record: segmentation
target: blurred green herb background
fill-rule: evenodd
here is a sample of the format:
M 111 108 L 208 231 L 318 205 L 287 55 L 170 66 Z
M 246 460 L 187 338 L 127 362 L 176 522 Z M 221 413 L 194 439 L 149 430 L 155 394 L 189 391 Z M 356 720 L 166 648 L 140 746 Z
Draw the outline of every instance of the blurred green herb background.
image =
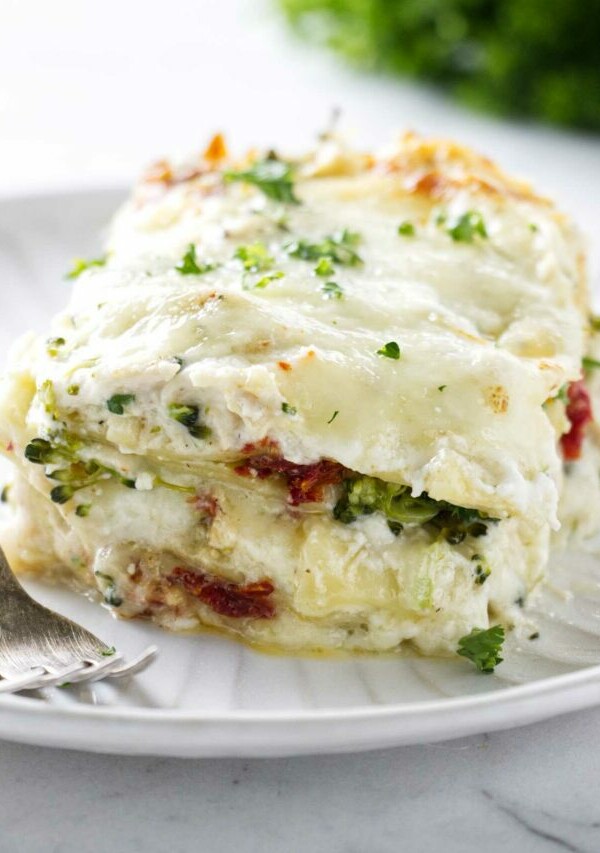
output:
M 301 35 L 332 48 L 359 67 L 418 77 L 441 86 L 469 105 L 506 114 L 534 117 L 548 122 L 600 131 L 600 0 L 279 0 L 291 23 Z

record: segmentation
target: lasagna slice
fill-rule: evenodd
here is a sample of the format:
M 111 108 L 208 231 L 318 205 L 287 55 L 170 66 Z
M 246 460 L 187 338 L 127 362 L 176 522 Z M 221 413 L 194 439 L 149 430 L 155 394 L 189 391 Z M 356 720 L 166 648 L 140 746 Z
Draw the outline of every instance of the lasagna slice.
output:
M 570 470 L 592 483 L 598 480 L 598 452 L 582 361 L 589 345 L 589 316 L 580 242 L 570 223 L 547 201 L 467 149 L 409 135 L 377 155 L 357 154 L 330 137 L 305 157 L 284 161 L 272 150 L 232 159 L 218 136 L 201 156 L 186 164 L 158 163 L 113 221 L 105 257 L 75 266 L 72 299 L 43 338 L 28 337 L 16 347 L 1 389 L 0 437 L 17 473 L 9 495 L 13 516 L 3 536 L 16 567 L 100 591 L 107 605 L 122 617 L 145 617 L 176 631 L 211 625 L 256 644 L 289 649 L 397 650 L 407 641 L 425 654 L 455 654 L 463 637 L 499 624 L 509 628 L 542 577 Z M 600 512 L 563 499 L 569 528 L 595 529 Z

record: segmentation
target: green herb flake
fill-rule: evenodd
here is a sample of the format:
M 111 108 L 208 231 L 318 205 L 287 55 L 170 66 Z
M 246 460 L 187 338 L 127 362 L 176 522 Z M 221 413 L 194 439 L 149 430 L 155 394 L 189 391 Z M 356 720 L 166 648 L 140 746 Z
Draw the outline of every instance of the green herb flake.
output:
M 481 214 L 475 211 L 468 211 L 461 216 L 453 226 L 447 229 L 447 232 L 455 242 L 463 242 L 472 243 L 476 237 L 487 238 L 488 234 Z
M 339 300 L 343 298 L 344 292 L 342 288 L 335 282 L 329 281 L 322 285 L 321 291 L 326 299 L 334 299 Z
M 88 260 L 78 258 L 74 260 L 72 268 L 65 276 L 66 279 L 72 280 L 78 278 L 83 272 L 96 267 L 103 267 L 107 262 L 107 257 L 106 256 Z
M 534 233 L 538 232 L 539 230 L 539 228 L 536 223 L 530 222 L 528 225 L 530 231 Z
M 266 246 L 260 242 L 239 246 L 234 253 L 234 258 L 241 261 L 246 272 L 260 272 L 269 270 L 273 266 L 274 258 L 270 255 Z
M 339 413 L 339 410 L 335 410 L 332 415 L 331 417 L 327 422 L 327 424 L 330 424 L 335 420 Z
M 356 250 L 361 238 L 357 232 L 353 232 L 346 228 L 325 237 L 320 242 L 312 243 L 303 239 L 296 240 L 285 245 L 284 248 L 291 257 L 309 261 L 318 261 L 324 259 L 337 264 L 348 266 L 357 266 L 363 263 L 362 259 Z
M 505 638 L 504 628 L 500 625 L 496 625 L 487 629 L 474 628 L 470 633 L 459 640 L 457 654 L 467 658 L 476 666 L 479 671 L 486 673 L 492 673 L 497 665 L 504 659 L 499 655 Z
M 116 394 L 110 397 L 106 402 L 107 409 L 112 413 L 118 415 L 123 415 L 125 412 L 125 407 L 136 400 L 135 395 L 125 393 L 127 394 Z
M 600 331 L 600 315 L 595 315 L 593 314 L 589 316 L 589 324 L 592 331 Z
M 199 416 L 199 408 L 196 406 L 176 403 L 171 403 L 168 407 L 168 411 L 169 417 L 188 427 L 192 426 L 196 424 Z
M 100 654 L 103 656 L 107 657 L 114 656 L 116 653 L 116 648 L 113 646 L 100 650 Z
M 195 438 L 200 439 L 208 439 L 212 433 L 211 429 L 200 421 L 200 408 L 195 405 L 191 405 L 176 403 L 171 403 L 168 407 L 168 411 L 169 417 L 175 420 L 187 428 L 188 432 Z
M 234 171 L 226 171 L 223 176 L 226 182 L 242 182 L 256 186 L 267 197 L 276 201 L 284 203 L 299 204 L 300 200 L 294 195 L 293 170 L 290 164 L 273 156 L 255 162 L 249 169 Z
M 590 357 L 585 356 L 582 360 L 582 365 L 583 369 L 587 371 L 596 369 L 600 369 L 600 361 Z
M 400 236 L 411 237 L 415 235 L 416 231 L 414 225 L 409 221 L 405 221 L 399 225 L 397 231 Z
M 51 337 L 46 342 L 47 352 L 50 357 L 55 357 L 59 354 L 59 349 L 66 344 L 66 340 L 62 337 Z
M 79 394 L 80 390 L 80 386 L 76 384 L 72 384 L 67 387 L 67 394 L 70 396 L 76 396 Z
M 98 571 L 96 571 L 94 575 L 107 583 L 106 588 L 100 590 L 103 594 L 105 602 L 109 605 L 117 608 L 121 606 L 123 602 L 122 598 L 117 594 L 115 582 L 113 577 Z M 116 652 L 110 650 L 112 647 L 106 650 L 108 656 L 110 656 Z M 99 651 L 103 654 L 102 650 Z
M 322 257 L 318 262 L 314 269 L 315 275 L 322 277 L 328 277 L 334 275 L 334 268 L 330 259 L 326 257 Z
M 445 384 L 443 385 L 438 386 L 437 390 L 440 392 L 442 392 L 447 388 L 447 384 L 446 386 Z
M 269 273 L 259 279 L 252 287 L 252 289 L 263 289 L 267 287 L 271 282 L 278 280 L 284 277 L 284 273 L 280 271 Z
M 2 489 L 0 493 L 0 503 L 8 503 L 9 498 L 10 486 L 11 485 L 5 485 Z
M 283 402 L 281 406 L 283 412 L 289 415 L 296 415 L 297 413 L 297 409 L 286 402 Z
M 80 504 L 76 506 L 75 512 L 76 516 L 81 517 L 86 517 L 89 515 L 91 508 L 91 504 Z
M 475 576 L 474 581 L 476 585 L 483 585 L 491 573 L 491 570 L 484 558 L 479 555 L 474 555 L 471 559 L 472 561 L 476 561 L 477 565 L 475 567 Z
M 394 360 L 399 360 L 401 356 L 400 348 L 397 342 L 391 341 L 382 346 L 378 351 L 377 349 L 377 354 Z
M 202 275 L 216 269 L 217 265 L 213 263 L 205 262 L 199 262 L 197 258 L 196 249 L 194 244 L 189 244 L 188 248 L 182 259 L 175 265 L 175 269 L 182 275 Z

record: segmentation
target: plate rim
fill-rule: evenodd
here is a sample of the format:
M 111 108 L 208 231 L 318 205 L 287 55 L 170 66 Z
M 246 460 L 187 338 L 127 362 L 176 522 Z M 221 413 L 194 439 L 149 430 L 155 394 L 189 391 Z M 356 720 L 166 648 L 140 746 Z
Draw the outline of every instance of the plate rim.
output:
M 5 708 L 24 709 L 38 713 L 57 710 L 61 716 L 121 719 L 125 720 L 138 719 L 146 721 L 159 721 L 170 720 L 190 722 L 245 722 L 261 724 L 265 722 L 280 722 L 295 723 L 328 721 L 340 719 L 366 721 L 372 718 L 381 718 L 466 711 L 488 705 L 496 706 L 511 703 L 525 703 L 529 700 L 537 700 L 548 694 L 562 693 L 570 688 L 582 687 L 597 680 L 600 685 L 600 664 L 582 667 L 576 671 L 547 677 L 524 684 L 513 685 L 484 693 L 384 705 L 318 708 L 295 710 L 286 709 L 199 711 L 163 708 L 151 708 L 116 705 L 77 704 L 60 706 L 47 704 L 43 699 L 12 695 L 0 696 L 0 711 Z
M 0 697 L 0 737 L 25 744 L 100 753 L 190 758 L 268 758 L 323 754 L 350 753 L 451 740 L 530 724 L 600 704 L 600 664 L 577 671 L 483 694 L 374 708 L 317 709 L 301 711 L 259 711 L 200 712 L 91 705 L 57 706 L 38 699 L 10 696 Z

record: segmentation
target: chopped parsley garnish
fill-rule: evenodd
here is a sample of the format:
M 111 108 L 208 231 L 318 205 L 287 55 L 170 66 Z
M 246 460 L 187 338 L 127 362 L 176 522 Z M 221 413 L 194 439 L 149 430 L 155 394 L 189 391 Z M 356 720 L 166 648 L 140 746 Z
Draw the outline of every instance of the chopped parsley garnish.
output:
M 335 420 L 339 413 L 339 410 L 335 410 L 337 411 L 334 411 L 331 417 L 327 422 L 327 424 L 330 424 Z
M 242 182 L 254 185 L 263 192 L 265 196 L 276 201 L 286 203 L 299 204 L 300 200 L 294 195 L 293 172 L 291 165 L 274 157 L 267 157 L 266 159 L 255 162 L 252 166 L 245 170 L 235 171 L 230 170 L 224 173 L 224 181 L 229 182 Z
M 541 634 L 537 631 L 536 631 L 531 634 L 530 634 L 528 638 L 530 641 L 534 640 L 539 639 L 540 635 Z
M 476 211 L 468 211 L 459 217 L 455 224 L 451 227 L 447 228 L 447 232 L 455 242 L 473 242 L 476 237 L 487 238 L 488 234 L 481 214 Z
M 286 402 L 283 402 L 281 406 L 283 412 L 290 415 L 296 415 L 297 413 L 297 409 Z
M 586 370 L 600 369 L 600 361 L 590 357 L 585 356 L 582 360 L 582 365 L 585 371 Z
M 457 654 L 469 659 L 481 672 L 492 673 L 497 665 L 504 659 L 499 655 L 505 638 L 504 628 L 499 624 L 487 629 L 474 628 L 470 633 L 459 640 Z
M 2 489 L 0 493 L 0 503 L 7 503 L 9 498 L 10 485 L 5 485 Z
M 79 504 L 75 510 L 75 514 L 79 517 L 86 517 L 89 515 L 91 508 L 91 504 Z
M 112 396 L 106 402 L 107 409 L 113 414 L 122 415 L 125 413 L 125 407 L 135 400 L 135 395 L 125 393 L 127 394 L 116 394 Z
M 398 342 L 392 341 L 387 343 L 378 350 L 377 349 L 377 354 L 394 360 L 399 360 L 401 356 L 400 349 Z
M 195 245 L 190 243 L 188 248 L 182 259 L 175 265 L 175 269 L 182 275 L 201 275 L 216 269 L 217 264 L 205 262 L 198 262 Z
M 531 232 L 536 233 L 539 229 L 539 228 L 536 223 L 530 222 L 528 226 Z
M 437 390 L 440 392 L 442 392 L 446 389 L 447 385 L 440 385 Z
M 116 655 L 116 648 L 113 646 L 108 648 L 101 650 L 100 654 L 107 657 Z
M 318 261 L 322 259 L 345 266 L 356 266 L 364 263 L 355 248 L 360 242 L 360 235 L 347 229 L 343 229 L 331 235 L 324 237 L 322 241 L 315 243 L 302 239 L 291 242 L 284 246 L 288 254 L 293 257 L 309 261 Z
M 589 322 L 590 328 L 594 331 L 600 331 L 600 316 L 591 314 L 589 318 Z
M 344 480 L 344 492 L 336 504 L 333 511 L 334 518 L 346 524 L 352 523 L 362 516 L 378 512 L 382 513 L 388 521 L 397 524 L 422 524 L 431 523 L 450 544 L 457 544 L 463 541 L 467 535 L 475 537 L 487 534 L 486 522 L 493 523 L 496 519 L 488 518 L 477 510 L 459 507 L 444 501 L 436 501 L 424 493 L 417 497 L 413 497 L 409 486 L 390 483 L 373 477 L 357 475 Z
M 278 280 L 284 277 L 284 273 L 281 271 L 277 271 L 275 272 L 269 273 L 259 279 L 252 287 L 252 289 L 263 289 L 269 285 L 272 281 Z
M 120 607 L 123 602 L 122 598 L 117 594 L 115 582 L 113 577 L 107 574 L 98 571 L 94 571 L 95 577 L 105 581 L 106 583 L 101 591 L 104 597 L 105 602 L 111 606 L 116 607 Z M 107 656 L 111 656 L 115 652 L 110 649 L 106 649 Z
M 80 386 L 76 384 L 72 384 L 67 387 L 67 394 L 70 396 L 76 396 L 78 395 L 80 390 Z
M 259 272 L 268 270 L 273 266 L 274 258 L 270 255 L 266 246 L 260 242 L 239 246 L 234 253 L 234 258 L 241 261 L 246 272 Z
M 326 257 L 321 257 L 314 269 L 315 274 L 322 277 L 328 277 L 334 275 L 334 268 L 330 259 Z
M 342 299 L 344 295 L 343 289 L 335 282 L 329 281 L 322 285 L 321 291 L 327 299 Z
M 492 572 L 486 561 L 482 556 L 476 554 L 471 557 L 471 560 L 476 562 L 477 564 L 475 568 L 475 577 L 474 582 L 478 585 L 483 585 Z
M 413 224 L 409 221 L 405 221 L 399 225 L 397 230 L 399 235 L 411 237 L 415 235 L 415 228 Z
M 559 389 L 556 396 L 556 399 L 560 400 L 565 406 L 568 405 L 569 401 L 568 393 L 569 383 L 564 383 Z
M 190 405 L 175 403 L 171 403 L 168 407 L 168 411 L 169 417 L 175 420 L 187 428 L 188 432 L 195 438 L 200 439 L 205 439 L 211 436 L 211 429 L 200 421 L 200 408 L 195 405 Z
M 107 263 L 107 258 L 105 255 L 104 257 L 87 260 L 79 258 L 74 260 L 72 269 L 67 273 L 65 277 L 70 280 L 76 279 L 85 271 L 95 267 L 102 267 Z
M 60 348 L 66 344 L 66 340 L 62 337 L 53 337 L 46 340 L 47 352 L 50 357 L 56 357 L 58 354 Z

